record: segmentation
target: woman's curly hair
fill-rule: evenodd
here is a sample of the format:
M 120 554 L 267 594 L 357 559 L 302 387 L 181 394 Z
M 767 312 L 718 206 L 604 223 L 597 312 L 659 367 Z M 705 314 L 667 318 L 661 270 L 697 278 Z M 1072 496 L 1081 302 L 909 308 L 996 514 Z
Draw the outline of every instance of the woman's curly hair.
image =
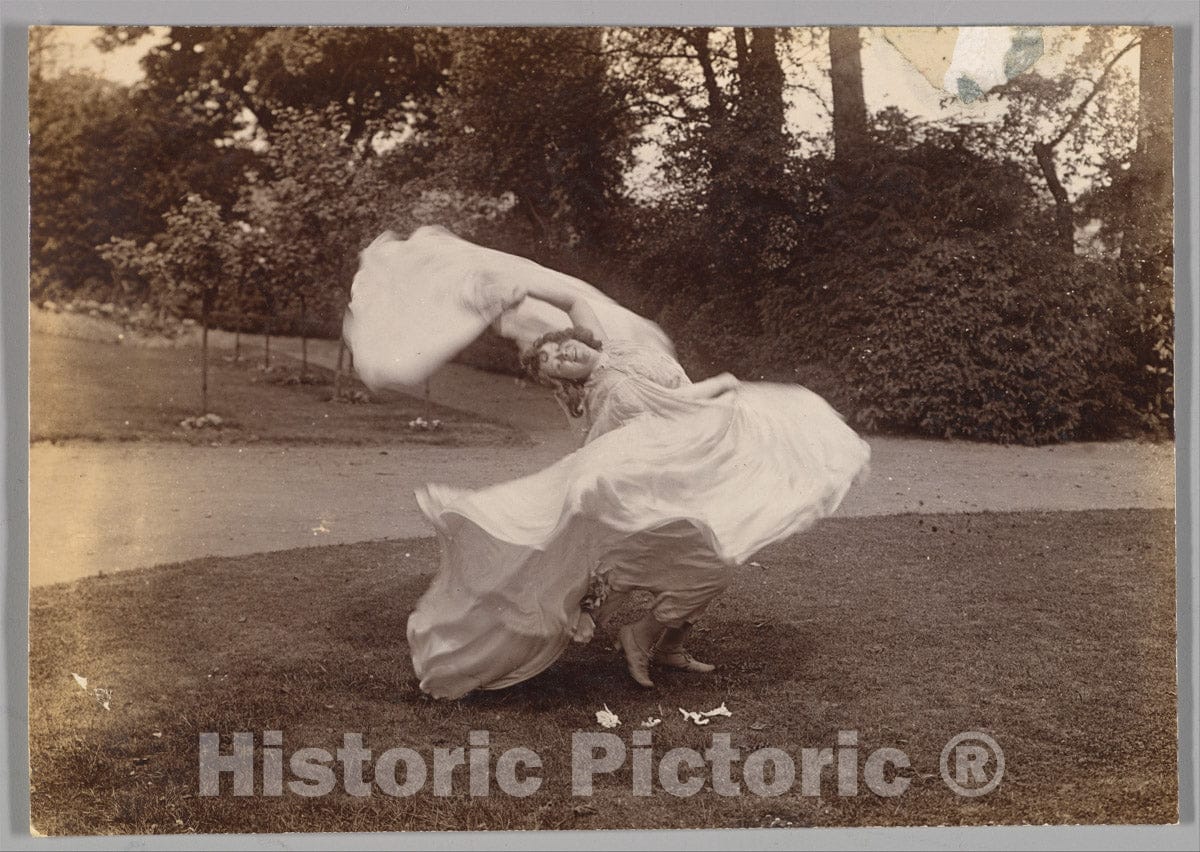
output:
M 530 378 L 542 385 L 555 389 L 555 397 L 571 417 L 577 418 L 583 416 L 585 409 L 585 388 L 586 380 L 575 380 L 555 378 L 546 375 L 541 368 L 540 353 L 541 347 L 547 343 L 560 343 L 570 340 L 576 340 L 598 351 L 602 350 L 602 343 L 592 332 L 585 328 L 574 327 L 543 334 L 520 356 L 521 365 Z

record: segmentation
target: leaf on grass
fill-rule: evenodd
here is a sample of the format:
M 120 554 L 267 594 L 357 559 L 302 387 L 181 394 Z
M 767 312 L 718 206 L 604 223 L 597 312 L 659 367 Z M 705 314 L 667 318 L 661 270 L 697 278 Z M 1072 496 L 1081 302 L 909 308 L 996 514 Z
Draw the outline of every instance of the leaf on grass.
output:
M 596 720 L 603 728 L 614 728 L 620 725 L 620 721 L 618 716 L 610 711 L 605 703 L 603 710 L 596 712 Z
M 679 710 L 686 721 L 690 721 L 699 726 L 710 724 L 710 720 L 697 712 L 684 710 L 683 708 L 679 708 Z
M 662 723 L 662 719 L 657 717 L 649 717 L 640 724 L 644 728 L 652 728 L 657 726 Z

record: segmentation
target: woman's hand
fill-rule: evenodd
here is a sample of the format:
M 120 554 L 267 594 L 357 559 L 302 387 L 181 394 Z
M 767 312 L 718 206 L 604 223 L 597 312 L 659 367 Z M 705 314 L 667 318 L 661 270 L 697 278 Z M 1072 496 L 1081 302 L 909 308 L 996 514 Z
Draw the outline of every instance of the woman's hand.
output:
M 701 383 L 711 385 L 711 398 L 717 398 L 736 390 L 740 386 L 741 382 L 732 373 L 724 372 L 713 377 Z
M 730 373 L 722 373 L 694 384 L 685 386 L 679 390 L 681 396 L 695 400 L 714 399 L 737 389 L 741 383 L 737 378 Z
M 518 283 L 513 285 L 510 291 L 506 293 L 502 301 L 503 309 L 505 311 L 512 309 L 522 303 L 528 295 L 528 290 L 523 283 Z

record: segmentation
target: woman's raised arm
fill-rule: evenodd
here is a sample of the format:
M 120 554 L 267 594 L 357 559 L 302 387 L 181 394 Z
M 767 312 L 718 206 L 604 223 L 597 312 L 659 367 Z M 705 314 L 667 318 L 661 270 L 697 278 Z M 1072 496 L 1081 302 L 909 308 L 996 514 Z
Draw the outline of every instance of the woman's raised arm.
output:
M 535 297 L 551 304 L 567 313 L 575 327 L 589 330 L 600 342 L 607 342 L 607 337 L 597 316 L 585 298 L 577 294 L 572 288 L 554 281 L 541 280 L 525 286 L 526 295 Z

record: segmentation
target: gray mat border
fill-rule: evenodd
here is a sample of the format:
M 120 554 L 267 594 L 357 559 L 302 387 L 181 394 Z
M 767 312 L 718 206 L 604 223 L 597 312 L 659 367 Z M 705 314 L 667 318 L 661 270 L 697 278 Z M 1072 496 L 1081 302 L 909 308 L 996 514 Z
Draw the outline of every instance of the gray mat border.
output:
M 0 739 L 0 842 L 7 849 L 221 849 L 430 848 L 523 849 L 641 847 L 694 849 L 823 847 L 836 849 L 949 848 L 980 849 L 1124 848 L 1195 849 L 1200 842 L 1197 820 L 1197 614 L 1200 610 L 1196 500 L 1198 424 L 1197 405 L 1197 257 L 1194 233 L 1200 221 L 1196 185 L 1200 173 L 1196 122 L 1198 6 L 1185 0 L 1149 2 L 1058 0 L 995 2 L 913 0 L 842 2 L 550 2 L 531 0 L 504 2 L 265 2 L 119 2 L 29 2 L 13 0 L 0 7 L 0 107 L 3 117 L 0 192 L 3 202 L 0 218 L 0 360 L 5 510 L 0 535 L 7 570 L 1 587 L 4 731 Z M 1177 506 L 1181 824 L 1163 827 L 1027 827 L 911 829 L 835 829 L 656 832 L 430 833 L 412 834 L 252 835 L 34 839 L 28 835 L 27 697 L 28 247 L 25 27 L 34 24 L 154 23 L 159 24 L 604 24 L 887 25 L 1016 23 L 1098 23 L 1158 24 L 1176 26 L 1176 245 L 1178 458 Z

